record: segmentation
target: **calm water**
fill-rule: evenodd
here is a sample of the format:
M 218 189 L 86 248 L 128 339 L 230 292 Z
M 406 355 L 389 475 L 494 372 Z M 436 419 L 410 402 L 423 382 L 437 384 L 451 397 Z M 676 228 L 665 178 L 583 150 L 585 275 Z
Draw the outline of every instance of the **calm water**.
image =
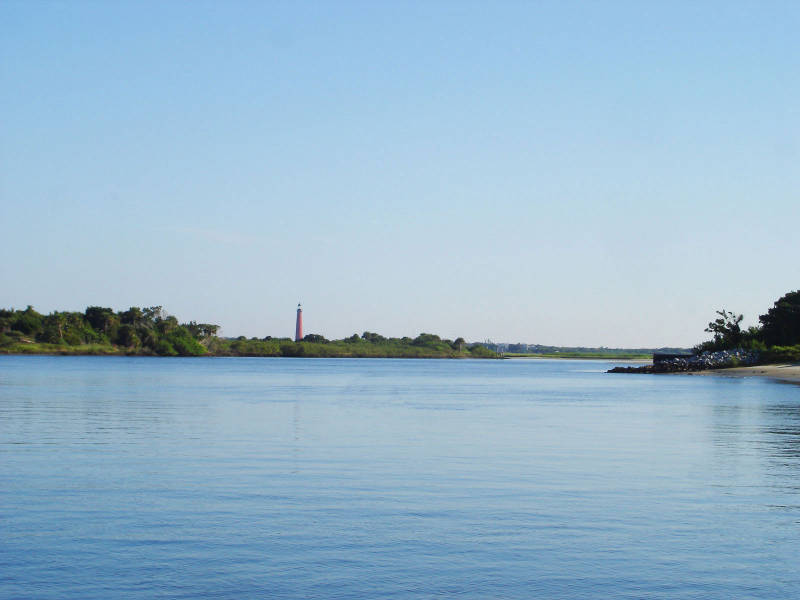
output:
M 607 363 L 568 361 L 476 361 L 102 358 L 98 357 L 0 357 L 0 598 L 73 599 L 146 598 L 726 598 L 800 598 L 800 387 L 754 379 L 603 374 Z

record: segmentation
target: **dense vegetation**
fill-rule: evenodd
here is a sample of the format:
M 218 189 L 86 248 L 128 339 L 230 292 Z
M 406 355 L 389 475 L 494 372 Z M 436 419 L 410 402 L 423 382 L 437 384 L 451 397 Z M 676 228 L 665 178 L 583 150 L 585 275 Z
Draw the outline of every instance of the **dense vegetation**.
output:
M 89 307 L 83 312 L 53 312 L 44 316 L 29 306 L 24 310 L 0 310 L 0 351 L 7 353 L 115 354 L 132 354 L 174 356 L 197 356 L 207 354 L 207 346 L 217 333 L 218 325 L 191 323 L 180 324 L 174 316 L 169 315 L 159 306 L 144 308 L 132 307 L 125 311 L 116 312 L 109 308 L 94 306 Z
M 574 358 L 651 358 L 654 353 L 688 353 L 688 349 L 684 348 L 663 347 L 659 348 L 620 348 L 598 347 L 570 347 L 520 343 L 496 344 L 488 341 L 485 345 L 490 349 L 500 352 L 504 352 L 506 356 L 524 356 Z
M 625 351 L 621 349 L 612 351 L 564 351 L 533 353 L 533 352 L 522 353 L 506 352 L 504 356 L 510 358 L 558 358 L 571 359 L 636 360 L 647 360 L 652 358 L 654 352 Z
M 452 341 L 425 332 L 414 338 L 386 338 L 370 331 L 341 340 L 330 341 L 317 334 L 309 334 L 299 343 L 287 338 L 245 338 L 229 339 L 217 337 L 219 326 L 193 322 L 180 324 L 175 317 L 167 314 L 160 306 L 145 308 L 132 307 L 125 311 L 114 312 L 111 308 L 92 306 L 81 312 L 54 312 L 44 316 L 29 306 L 24 310 L 0 310 L 0 353 L 79 354 L 109 354 L 183 356 L 215 355 L 220 356 L 361 357 L 438 358 L 496 358 L 497 354 L 479 344 L 467 344 L 462 337 Z
M 234 340 L 216 339 L 210 347 L 214 354 L 221 355 L 246 356 L 334 357 L 403 358 L 496 358 L 497 354 L 478 344 L 468 344 L 461 338 L 452 341 L 433 334 L 423 333 L 415 338 L 387 338 L 373 332 L 365 332 L 361 335 L 355 334 L 345 339 L 330 341 L 317 334 L 306 335 L 302 342 L 295 342 L 288 338 L 239 338 Z
M 713 338 L 695 347 L 695 352 L 729 350 L 741 348 L 759 351 L 763 362 L 787 362 L 800 361 L 800 289 L 786 294 L 777 300 L 767 313 L 759 317 L 760 325 L 743 330 L 740 325 L 743 319 L 743 315 L 725 310 L 717 311 L 718 318 L 709 323 L 705 331 L 713 334 Z

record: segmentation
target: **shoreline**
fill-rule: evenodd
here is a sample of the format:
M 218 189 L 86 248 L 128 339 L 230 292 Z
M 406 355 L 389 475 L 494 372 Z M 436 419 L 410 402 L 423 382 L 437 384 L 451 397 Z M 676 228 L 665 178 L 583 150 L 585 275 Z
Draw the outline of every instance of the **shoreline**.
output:
M 652 363 L 652 358 L 637 357 L 633 358 L 613 356 L 590 356 L 588 355 L 576 356 L 528 355 L 504 355 L 503 358 L 507 360 L 590 360 L 610 362 L 641 363 Z
M 735 378 L 758 377 L 768 378 L 791 383 L 800 384 L 800 363 L 778 363 L 774 364 L 760 365 L 741 367 L 733 367 L 695 371 L 681 372 L 677 372 L 674 374 L 697 376 L 719 376 Z
M 306 354 L 302 355 L 260 354 L 223 354 L 209 353 L 197 355 L 171 355 L 167 356 L 148 353 L 100 352 L 6 352 L 0 351 L 0 357 L 6 356 L 23 357 L 43 356 L 54 357 L 79 357 L 77 356 L 132 358 L 167 358 L 171 359 L 198 358 L 281 358 L 304 359 L 405 359 L 428 360 L 502 360 L 502 357 L 484 356 L 421 355 L 417 356 L 401 355 L 333 355 L 327 356 Z

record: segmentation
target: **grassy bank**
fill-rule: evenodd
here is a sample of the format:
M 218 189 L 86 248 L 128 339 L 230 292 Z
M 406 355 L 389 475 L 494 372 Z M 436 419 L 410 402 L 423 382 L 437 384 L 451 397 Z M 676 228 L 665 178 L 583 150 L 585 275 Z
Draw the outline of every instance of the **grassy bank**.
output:
M 498 358 L 497 354 L 480 345 L 475 344 L 455 343 L 430 334 L 422 334 L 416 338 L 384 338 L 378 335 L 366 332 L 361 336 L 354 336 L 341 340 L 303 341 L 297 342 L 287 339 L 275 339 L 239 338 L 234 340 L 215 338 L 208 346 L 209 353 L 218 356 L 267 356 L 334 358 Z
M 18 342 L 0 347 L 0 354 L 39 355 L 127 355 L 126 349 L 108 344 L 82 344 L 72 346 L 68 345 L 44 343 L 33 342 L 29 343 L 22 342 Z
M 326 344 L 318 344 L 303 342 L 283 342 L 274 345 L 258 341 L 249 341 L 237 344 L 223 339 L 215 348 L 200 356 L 243 357 L 295 357 L 318 358 L 456 358 L 498 358 L 495 354 L 440 348 L 379 346 L 367 344 L 359 345 L 330 343 Z M 97 344 L 67 345 L 32 342 L 30 343 L 14 343 L 0 347 L 0 355 L 40 355 L 155 356 L 153 352 L 146 349 Z

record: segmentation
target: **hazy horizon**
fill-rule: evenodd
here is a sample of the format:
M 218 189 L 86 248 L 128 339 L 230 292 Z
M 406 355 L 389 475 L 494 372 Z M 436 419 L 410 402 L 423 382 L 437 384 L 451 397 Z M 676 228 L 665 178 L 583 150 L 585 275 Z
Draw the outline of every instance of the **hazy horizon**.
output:
M 223 336 L 292 336 L 296 303 L 304 303 L 304 330 L 336 339 L 367 330 L 394 337 L 429 332 L 443 337 L 574 346 L 640 347 L 691 346 L 707 338 L 703 330 L 719 308 L 743 313 L 750 326 L 784 293 L 799 288 L 800 151 L 800 6 L 792 3 L 526 3 L 268 4 L 245 2 L 66 4 L 4 2 L 0 7 L 0 220 L 1 224 L 0 308 L 33 306 L 40 311 L 160 305 L 180 319 L 221 324 Z

